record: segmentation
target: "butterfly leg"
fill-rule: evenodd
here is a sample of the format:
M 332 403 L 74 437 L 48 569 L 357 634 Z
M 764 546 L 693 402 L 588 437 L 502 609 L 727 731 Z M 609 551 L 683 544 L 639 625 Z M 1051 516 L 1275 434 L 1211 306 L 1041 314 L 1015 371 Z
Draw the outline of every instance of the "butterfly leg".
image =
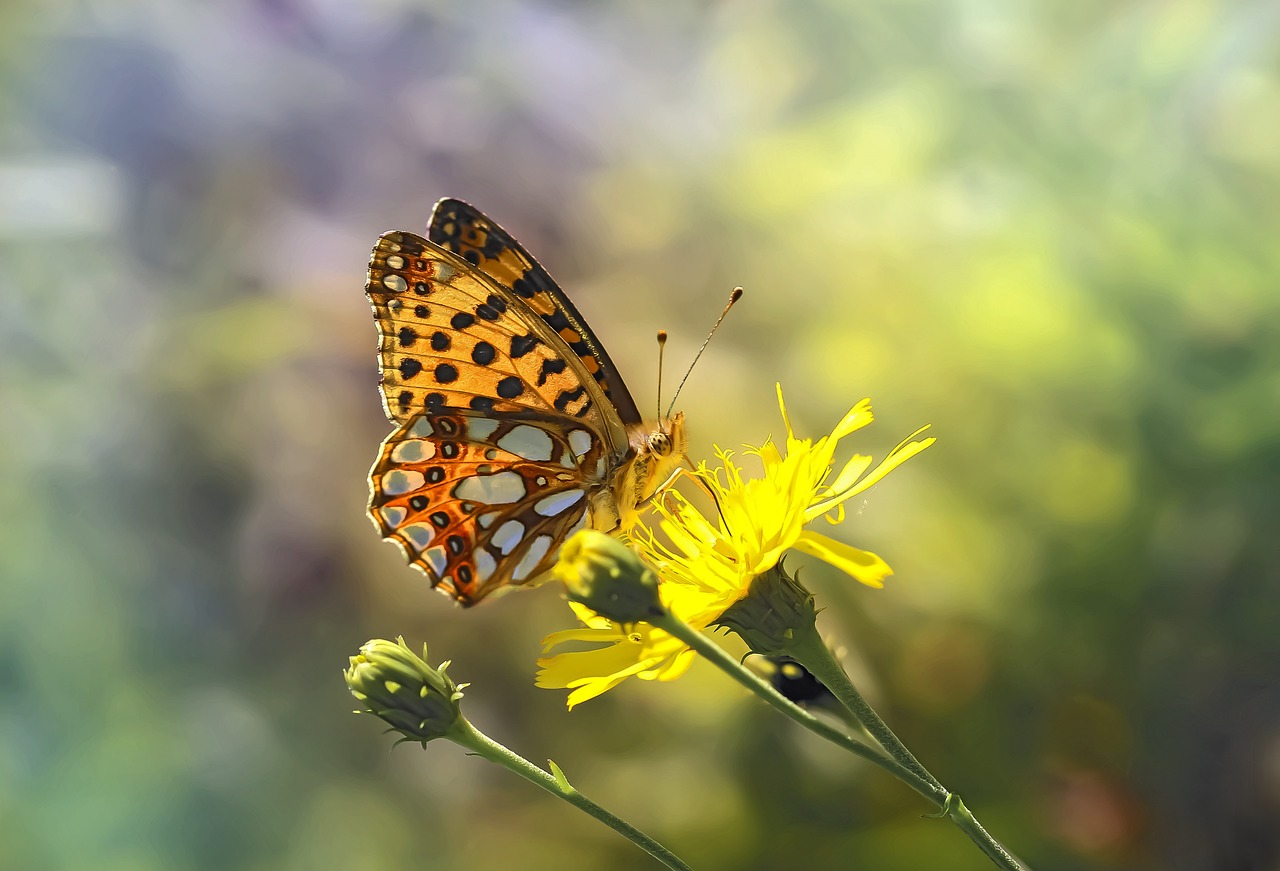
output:
M 716 506 L 718 515 L 727 532 L 731 531 L 716 494 L 699 475 L 689 468 L 682 466 L 674 470 L 668 478 L 655 490 L 653 494 L 641 501 L 637 506 L 638 510 L 644 510 L 653 500 L 661 495 L 681 477 L 688 478 L 705 494 L 710 498 Z M 685 461 L 692 465 L 686 455 Z

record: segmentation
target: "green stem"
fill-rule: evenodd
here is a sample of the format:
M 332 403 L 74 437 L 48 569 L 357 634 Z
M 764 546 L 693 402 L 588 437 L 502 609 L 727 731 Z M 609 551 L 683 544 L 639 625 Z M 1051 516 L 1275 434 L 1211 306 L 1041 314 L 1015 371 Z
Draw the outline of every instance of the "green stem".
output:
M 786 652 L 830 690 L 878 743 L 897 761 L 940 789 L 944 789 L 941 784 L 910 752 L 858 692 L 844 670 L 835 660 L 813 623 L 796 626 Z
M 912 788 L 939 809 L 938 817 L 947 817 L 959 828 L 999 867 L 1008 871 L 1028 871 L 1019 861 L 983 828 L 957 795 L 948 791 L 921 766 L 856 692 L 839 666 L 835 665 L 845 683 L 892 741 L 912 764 L 886 756 L 818 719 L 783 696 L 704 635 L 670 613 L 650 617 L 648 622 L 677 638 L 722 669 L 731 677 L 806 728 L 884 769 Z M 829 670 L 822 666 L 816 671 L 806 660 L 820 658 L 808 655 L 808 645 L 800 645 L 794 650 L 789 648 L 786 652 L 826 683 L 823 675 Z M 823 656 L 834 664 L 829 651 L 818 637 Z M 829 683 L 829 688 L 843 701 L 845 696 Z M 859 720 L 880 740 L 868 723 L 859 716 Z
M 669 613 L 650 617 L 648 622 L 675 637 L 720 668 L 736 681 L 809 730 L 884 769 L 941 808 L 948 798 L 946 790 L 928 781 L 909 768 L 856 740 L 800 707 L 780 694 L 768 683 L 753 673 L 713 642 L 683 621 Z
M 674 871 L 693 871 L 682 860 L 661 844 L 584 796 L 570 785 L 556 767 L 558 777 L 545 771 L 482 733 L 466 720 L 460 718 L 448 736 L 457 743 L 478 755 L 502 766 L 589 814 L 626 838 Z
M 996 839 L 990 835 L 964 804 L 957 794 L 949 793 L 948 798 L 938 816 L 946 816 L 959 828 L 999 867 L 1011 871 L 1026 871 L 1026 867 Z
M 966 807 L 960 797 L 946 789 L 910 752 L 858 692 L 842 667 L 836 660 L 813 623 L 797 625 L 786 652 L 829 688 L 876 740 L 901 764 L 944 792 L 947 797 L 938 816 L 946 816 L 962 830 L 998 867 L 1017 870 L 1024 867 L 1000 842 L 990 835 Z

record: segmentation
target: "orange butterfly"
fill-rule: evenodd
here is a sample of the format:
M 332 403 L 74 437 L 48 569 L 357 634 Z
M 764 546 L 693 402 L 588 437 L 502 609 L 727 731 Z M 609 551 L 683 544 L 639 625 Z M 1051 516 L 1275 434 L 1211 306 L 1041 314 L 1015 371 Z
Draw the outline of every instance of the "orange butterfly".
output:
M 551 567 L 564 540 L 585 525 L 608 532 L 627 528 L 643 505 L 687 460 L 683 413 L 645 424 L 616 367 L 570 301 L 545 271 L 510 235 L 467 203 L 446 198 L 435 205 L 426 239 L 404 231 L 384 233 L 371 254 L 366 289 L 378 324 L 382 398 L 388 418 L 399 427 L 385 440 L 370 474 L 370 516 L 384 538 L 396 542 L 437 588 L 469 607 L 503 587 L 533 584 Z

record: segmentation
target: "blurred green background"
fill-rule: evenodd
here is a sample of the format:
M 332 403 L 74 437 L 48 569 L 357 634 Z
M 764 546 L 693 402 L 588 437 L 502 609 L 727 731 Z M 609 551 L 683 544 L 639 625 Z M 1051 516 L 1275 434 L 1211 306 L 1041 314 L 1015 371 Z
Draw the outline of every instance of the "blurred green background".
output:
M 982 869 L 986 860 L 903 786 L 815 741 L 701 664 L 677 684 L 630 683 L 567 714 L 563 694 L 532 686 L 539 638 L 572 622 L 555 589 L 523 593 L 465 612 L 433 593 L 364 519 L 365 473 L 388 427 L 376 397 L 375 330 L 362 289 L 369 248 L 382 230 L 422 228 L 437 197 L 467 198 L 502 223 L 555 274 L 612 352 L 643 409 L 656 389 L 655 330 L 671 331 L 668 372 L 681 370 L 735 283 L 748 290 L 682 394 L 697 457 L 782 432 L 772 385 L 783 382 L 798 429 L 816 437 L 865 395 L 880 415 L 858 444 L 879 454 L 926 421 L 940 442 L 872 492 L 835 534 L 883 554 L 898 572 L 882 592 L 859 588 L 819 564 L 804 570 L 856 678 L 914 752 L 1034 868 L 1280 869 L 1280 293 L 1280 7 L 1272 2 L 1054 2 L 1050 0 L 656 3 L 250 0 L 226 4 L 61 1 L 0 6 L 0 869 L 654 869 L 653 861 L 593 821 L 450 745 L 395 749 L 374 720 L 353 716 L 340 668 L 366 637 L 404 635 L 473 683 L 465 707 L 478 726 L 536 761 L 552 756 L 580 788 L 707 869 Z

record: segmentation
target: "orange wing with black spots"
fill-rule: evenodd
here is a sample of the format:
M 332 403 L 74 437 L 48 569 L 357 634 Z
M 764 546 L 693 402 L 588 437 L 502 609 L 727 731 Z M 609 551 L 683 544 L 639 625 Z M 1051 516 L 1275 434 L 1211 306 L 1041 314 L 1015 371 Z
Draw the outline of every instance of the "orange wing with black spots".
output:
M 587 427 L 566 428 L 562 417 L 548 417 L 531 412 L 494 416 L 461 409 L 419 416 L 386 440 L 371 473 L 370 514 L 385 539 L 398 543 L 411 564 L 423 571 L 435 586 L 467 607 L 503 587 L 533 583 L 552 566 L 561 541 L 591 521 L 595 494 L 605 486 L 599 474 L 607 466 L 604 446 Z
M 608 532 L 627 527 L 642 504 L 674 470 L 686 448 L 682 415 L 646 427 L 619 374 L 580 315 L 540 266 L 498 226 L 458 200 L 442 200 L 431 224 L 432 241 L 402 230 L 383 234 L 371 254 L 366 287 L 378 327 L 383 407 L 398 428 L 386 438 L 370 473 L 369 515 L 385 539 L 395 542 L 436 587 L 467 607 L 506 587 L 535 584 L 551 565 L 565 539 L 585 524 Z
M 610 449 L 625 450 L 626 434 L 604 393 L 560 334 L 516 296 L 463 259 L 412 233 L 398 231 L 384 234 L 372 252 L 366 288 L 378 323 L 384 407 L 391 421 L 402 424 L 421 413 L 459 407 L 488 414 L 528 411 L 549 415 L 561 414 L 581 421 L 601 434 Z
M 601 387 L 625 425 L 640 424 L 642 419 L 620 374 L 603 347 L 572 303 L 543 267 L 514 238 L 481 212 L 461 200 L 446 198 L 436 203 L 428 229 L 428 239 L 458 255 L 523 300 L 562 338 Z

